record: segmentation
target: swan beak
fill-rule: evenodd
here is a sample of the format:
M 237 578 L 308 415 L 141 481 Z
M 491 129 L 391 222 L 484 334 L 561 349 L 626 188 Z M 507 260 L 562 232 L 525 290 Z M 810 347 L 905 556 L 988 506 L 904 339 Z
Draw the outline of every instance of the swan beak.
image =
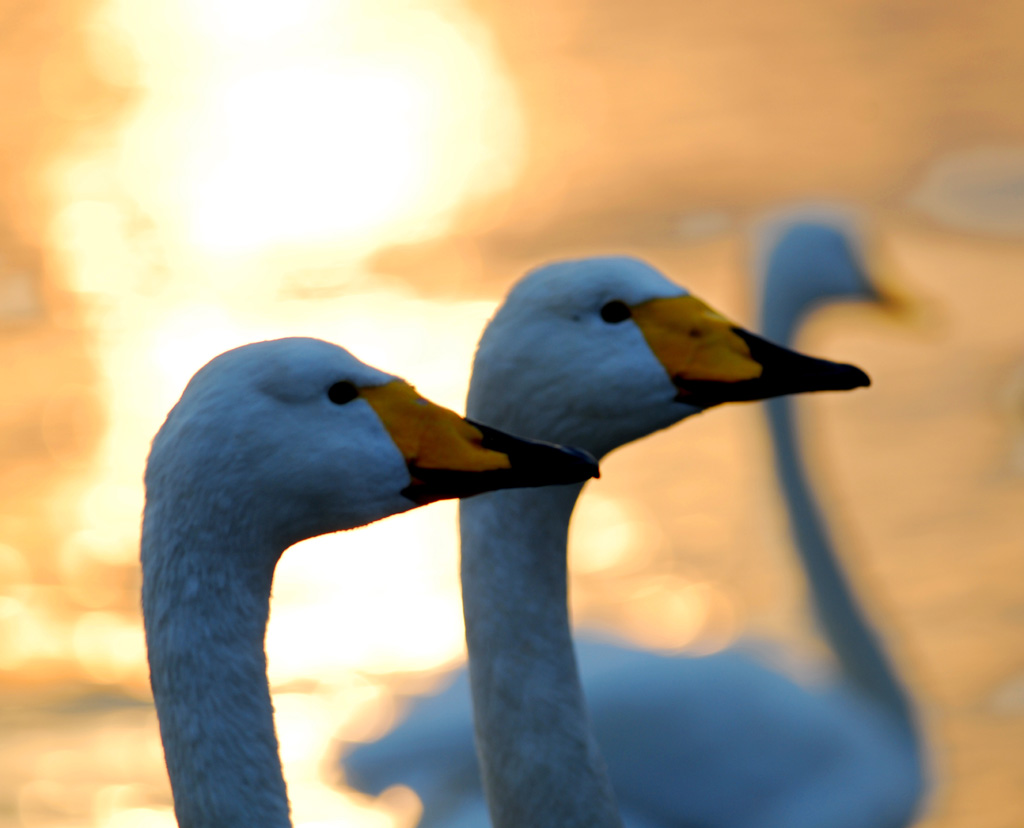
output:
M 423 398 L 407 383 L 396 381 L 381 386 L 361 389 L 360 394 L 376 412 L 405 458 L 413 482 L 400 493 L 420 505 L 444 499 L 465 497 L 499 489 L 543 486 L 582 482 L 598 475 L 597 462 L 586 452 L 553 444 L 519 438 L 468 420 Z
M 631 308 L 633 318 L 654 353 L 666 370 L 676 388 L 675 400 L 703 408 L 727 402 L 752 401 L 801 392 L 850 389 L 871 385 L 868 376 L 855 366 L 814 358 L 774 344 L 739 327 L 692 295 L 646 301 Z

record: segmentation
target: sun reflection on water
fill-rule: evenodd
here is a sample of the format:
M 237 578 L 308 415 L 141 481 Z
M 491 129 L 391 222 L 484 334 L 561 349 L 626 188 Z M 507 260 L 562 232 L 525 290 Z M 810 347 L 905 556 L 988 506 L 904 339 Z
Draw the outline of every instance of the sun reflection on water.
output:
M 213 251 L 244 251 L 290 241 L 332 240 L 339 236 L 360 239 L 381 225 L 390 224 L 406 205 L 421 199 L 431 154 L 421 139 L 428 127 L 432 103 L 428 83 L 415 75 L 358 63 L 352 67 L 326 62 L 265 71 L 228 82 L 210 96 L 208 122 L 214 145 L 195 158 L 188 201 L 195 205 L 188 230 L 198 246 Z
M 501 74 L 482 29 L 457 3 L 385 2 L 258 4 L 253 10 L 230 0 L 176 4 L 112 0 L 102 24 L 131 41 L 147 93 L 136 118 L 123 132 L 116 173 L 131 195 L 190 255 L 251 253 L 286 244 L 313 244 L 365 253 L 386 241 L 433 235 L 443 228 L 448 213 L 469 195 L 499 189 L 514 180 L 520 161 L 522 127 L 511 89 Z

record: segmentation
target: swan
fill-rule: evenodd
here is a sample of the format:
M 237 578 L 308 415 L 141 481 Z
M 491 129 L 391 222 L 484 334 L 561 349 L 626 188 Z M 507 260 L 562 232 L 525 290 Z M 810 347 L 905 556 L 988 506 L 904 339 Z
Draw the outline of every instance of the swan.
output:
M 866 618 L 842 570 L 821 509 L 808 478 L 797 437 L 797 418 L 791 399 L 777 398 L 765 402 L 771 436 L 776 473 L 785 496 L 785 505 L 797 551 L 812 588 L 810 592 L 815 616 L 835 656 L 843 679 L 879 709 L 887 712 L 902 740 L 920 764 L 920 748 L 912 702 L 877 635 Z M 793 342 L 803 320 L 825 301 L 873 301 L 884 305 L 888 300 L 869 279 L 862 258 L 851 241 L 851 229 L 822 219 L 800 222 L 786 229 L 773 247 L 761 272 L 760 326 L 765 335 L 787 346 Z
M 736 650 L 702 658 L 670 658 L 587 641 L 578 651 L 596 739 L 603 750 L 615 794 L 629 825 L 683 825 L 895 825 L 893 798 L 911 772 L 896 760 L 874 769 L 870 761 L 887 759 L 874 745 L 888 738 L 889 720 L 853 694 L 814 694 Z M 491 778 L 492 801 L 503 774 L 515 779 L 530 757 L 501 749 L 502 722 L 544 759 L 547 768 L 523 787 L 548 790 L 552 801 L 566 805 L 561 824 L 617 824 L 596 748 L 590 740 L 572 664 L 565 607 L 565 530 L 579 487 L 547 491 L 544 498 L 491 495 L 463 505 L 463 590 L 481 757 Z M 706 386 L 707 398 L 696 408 L 676 401 L 673 408 L 642 390 L 646 381 L 656 390 L 667 375 L 644 345 L 659 340 L 638 335 L 647 320 L 635 312 L 623 330 L 596 324 L 594 307 L 608 308 L 608 296 L 628 296 L 642 308 L 644 297 L 677 295 L 682 291 L 634 261 L 591 260 L 537 272 L 515 288 L 483 336 L 474 367 L 468 408 L 520 434 L 569 435 L 598 455 L 717 402 L 714 387 Z M 483 825 L 486 819 L 473 766 L 472 730 L 467 709 L 468 681 L 463 673 L 447 691 L 425 702 L 394 734 L 347 757 L 348 780 L 371 793 L 396 782 L 411 785 L 424 797 L 424 825 Z M 531 595 L 502 608 L 509 577 L 495 596 L 478 561 L 518 540 L 533 567 L 534 591 L 544 587 L 545 599 L 536 598 L 523 574 L 520 585 Z M 514 644 L 524 651 L 541 648 L 544 669 L 503 689 L 502 682 L 527 670 L 488 655 L 514 646 L 503 640 L 514 630 L 524 631 Z M 513 795 L 491 803 L 496 825 L 559 823 L 548 814 L 519 814 Z M 521 390 L 560 386 L 573 375 L 572 411 L 533 397 L 530 407 L 517 404 Z M 589 786 L 579 798 L 547 789 L 575 788 L 561 767 L 585 768 Z M 547 711 L 549 719 L 531 733 L 527 701 Z M 552 751 L 544 739 L 552 732 L 574 745 L 567 755 Z M 757 396 L 815 388 L 812 382 L 803 387 L 760 387 Z M 546 621 L 543 640 L 530 626 L 536 620 L 524 606 Z M 496 607 L 525 616 L 503 624 Z M 865 375 L 848 370 L 849 386 L 867 383 Z M 501 765 L 488 767 L 488 756 L 509 754 Z M 523 337 L 518 349 L 507 346 L 518 330 Z M 889 774 L 881 795 L 871 786 Z M 519 790 L 522 802 L 545 801 Z M 739 398 L 720 382 L 722 397 Z
M 518 439 L 469 422 L 427 401 L 402 380 L 361 363 L 342 348 L 316 339 L 294 338 L 249 344 L 218 356 L 195 374 L 154 438 L 145 473 L 146 498 L 141 541 L 142 603 L 152 687 L 178 823 L 189 828 L 277 828 L 290 825 L 288 801 L 278 752 L 263 644 L 275 565 L 286 548 L 305 538 L 355 527 L 440 499 L 465 496 L 501 487 L 573 482 L 596 474 L 596 465 L 585 453 Z

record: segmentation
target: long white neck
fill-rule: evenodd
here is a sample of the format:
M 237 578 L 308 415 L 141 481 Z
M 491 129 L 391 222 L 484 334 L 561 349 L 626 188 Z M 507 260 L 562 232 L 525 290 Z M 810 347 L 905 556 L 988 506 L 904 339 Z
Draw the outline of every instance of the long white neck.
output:
M 891 713 L 916 741 L 916 732 L 911 701 L 896 673 L 875 631 L 870 625 L 840 565 L 820 507 L 809 483 L 797 437 L 795 404 L 791 398 L 777 398 L 766 402 L 776 469 L 785 497 L 785 502 L 797 550 L 807 574 L 815 614 L 846 678 L 863 693 Z M 767 291 L 762 304 L 762 325 L 765 335 L 790 347 L 801 322 L 814 306 L 805 295 L 791 295 L 792 291 Z M 804 284 L 813 285 L 813 280 L 804 280 Z
M 499 492 L 468 499 L 460 505 L 462 545 L 462 586 L 475 724 L 483 780 L 494 828 L 622 828 L 605 765 L 591 733 L 573 647 L 568 611 L 567 580 L 567 530 L 581 485 Z
M 198 503 L 192 499 L 187 520 L 169 502 L 148 505 L 142 531 L 143 608 L 153 690 L 178 821 L 182 828 L 286 828 L 291 825 L 286 790 L 281 768 L 266 670 L 264 639 L 274 567 L 282 551 L 245 534 L 244 527 L 217 524 L 215 504 L 210 504 L 208 521 L 195 512 Z
M 792 399 L 780 398 L 766 402 L 777 471 L 785 496 L 785 501 L 798 552 L 807 575 L 815 614 L 844 674 L 849 682 L 891 714 L 913 736 L 915 732 L 912 704 L 889 659 L 876 632 L 869 623 L 839 563 L 820 507 L 809 484 L 798 442 Z

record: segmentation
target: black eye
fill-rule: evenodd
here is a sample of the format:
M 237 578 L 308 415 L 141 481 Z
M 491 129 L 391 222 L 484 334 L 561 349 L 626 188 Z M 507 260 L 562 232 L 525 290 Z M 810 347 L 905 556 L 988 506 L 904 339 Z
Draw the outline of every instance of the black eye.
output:
M 631 310 L 625 303 L 619 300 L 614 300 L 604 305 L 601 309 L 600 314 L 603 320 L 609 323 L 619 323 L 631 317 Z
M 353 383 L 346 381 L 334 383 L 327 391 L 328 398 L 334 403 L 338 405 L 343 405 L 355 399 L 360 394 L 357 388 Z

